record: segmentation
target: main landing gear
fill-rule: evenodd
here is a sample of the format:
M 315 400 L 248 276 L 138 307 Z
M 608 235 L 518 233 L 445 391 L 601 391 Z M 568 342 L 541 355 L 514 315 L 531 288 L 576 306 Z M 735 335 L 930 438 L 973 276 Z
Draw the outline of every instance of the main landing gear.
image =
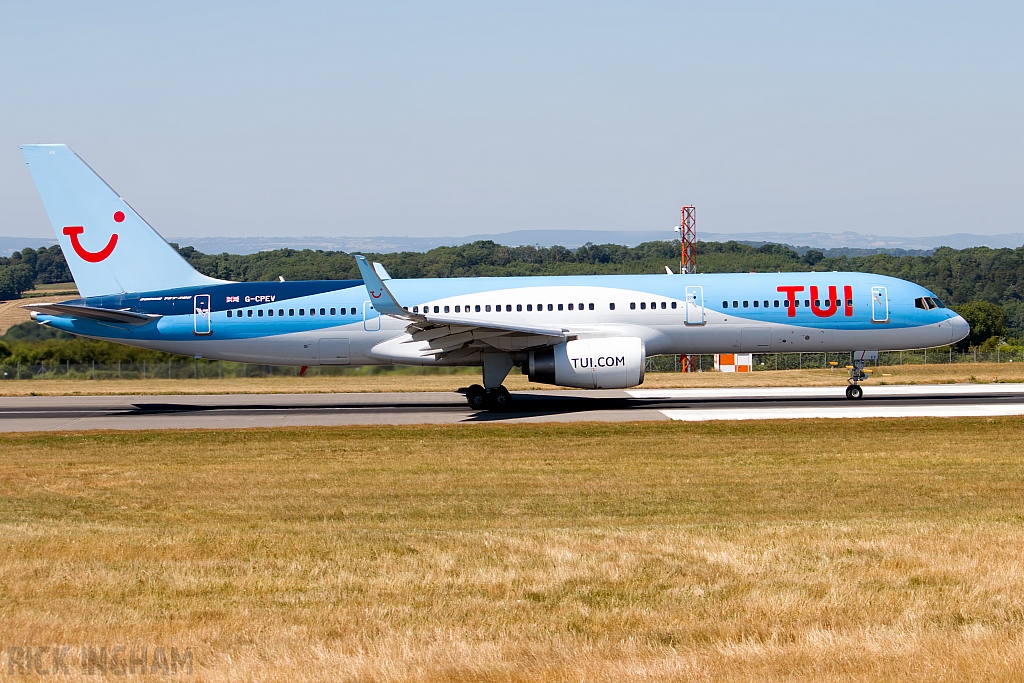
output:
M 511 404 L 511 394 L 504 386 L 500 386 L 494 389 L 488 390 L 479 384 L 474 384 L 467 389 L 465 394 L 470 407 L 475 410 L 503 410 L 508 408 Z
M 513 361 L 510 355 L 504 352 L 488 352 L 483 354 L 482 373 L 483 385 L 475 384 L 467 388 L 464 393 L 470 406 L 473 410 L 490 410 L 501 411 L 509 408 L 512 401 L 511 394 L 502 384 L 513 366 Z
M 852 366 L 847 366 L 850 371 L 850 377 L 848 381 L 849 386 L 846 389 L 846 398 L 853 400 L 858 400 L 863 398 L 863 390 L 859 383 L 869 378 L 869 376 L 865 370 L 863 360 L 854 360 Z

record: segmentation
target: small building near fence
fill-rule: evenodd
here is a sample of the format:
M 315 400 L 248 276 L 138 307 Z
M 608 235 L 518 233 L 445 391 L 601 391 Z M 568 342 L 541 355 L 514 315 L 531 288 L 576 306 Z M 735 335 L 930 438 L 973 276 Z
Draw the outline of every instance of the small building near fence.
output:
M 715 369 L 722 372 L 752 372 L 753 367 L 753 354 L 748 353 L 744 354 L 715 354 Z

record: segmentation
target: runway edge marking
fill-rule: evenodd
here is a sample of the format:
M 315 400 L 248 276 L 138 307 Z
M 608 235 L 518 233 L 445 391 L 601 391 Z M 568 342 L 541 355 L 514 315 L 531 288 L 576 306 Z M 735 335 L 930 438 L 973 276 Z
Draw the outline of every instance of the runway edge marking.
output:
M 921 406 L 862 406 L 787 408 L 703 409 L 692 410 L 678 409 L 668 409 L 660 411 L 671 420 L 697 422 L 719 420 L 768 420 L 791 419 L 843 419 L 925 417 L 995 417 L 1024 415 L 1024 404 Z

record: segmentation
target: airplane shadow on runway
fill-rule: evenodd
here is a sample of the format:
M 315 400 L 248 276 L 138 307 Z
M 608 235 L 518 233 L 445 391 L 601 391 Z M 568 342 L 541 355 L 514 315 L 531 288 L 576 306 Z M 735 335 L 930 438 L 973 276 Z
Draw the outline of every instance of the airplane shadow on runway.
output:
M 137 403 L 129 410 L 113 412 L 123 415 L 148 415 L 222 412 L 229 413 L 313 413 L 321 411 L 340 412 L 425 413 L 469 413 L 464 422 L 497 422 L 525 418 L 598 411 L 612 411 L 680 409 L 736 408 L 765 407 L 780 408 L 827 404 L 841 406 L 851 404 L 846 398 L 773 398 L 719 397 L 700 400 L 671 398 L 587 397 L 572 395 L 534 394 L 523 392 L 512 394 L 512 404 L 503 411 L 472 411 L 461 401 L 446 403 L 415 401 L 388 404 L 366 401 L 336 403 L 328 402 L 307 404 L 263 403 L 212 405 L 181 403 Z M 951 397 L 932 397 L 866 396 L 859 404 L 872 403 L 949 403 Z M 987 397 L 981 402 L 992 402 L 995 397 Z

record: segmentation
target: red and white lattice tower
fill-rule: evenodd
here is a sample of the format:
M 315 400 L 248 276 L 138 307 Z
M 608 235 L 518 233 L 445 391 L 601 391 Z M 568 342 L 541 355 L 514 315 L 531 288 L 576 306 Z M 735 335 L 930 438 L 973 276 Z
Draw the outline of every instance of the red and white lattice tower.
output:
M 680 274 L 695 273 L 696 247 L 695 206 L 684 206 L 681 210 L 680 232 L 681 240 L 681 251 Z
M 680 223 L 679 227 L 681 242 L 680 274 L 696 273 L 696 245 L 695 206 L 682 206 Z M 682 372 L 697 372 L 697 357 L 693 355 L 680 355 L 680 363 Z

